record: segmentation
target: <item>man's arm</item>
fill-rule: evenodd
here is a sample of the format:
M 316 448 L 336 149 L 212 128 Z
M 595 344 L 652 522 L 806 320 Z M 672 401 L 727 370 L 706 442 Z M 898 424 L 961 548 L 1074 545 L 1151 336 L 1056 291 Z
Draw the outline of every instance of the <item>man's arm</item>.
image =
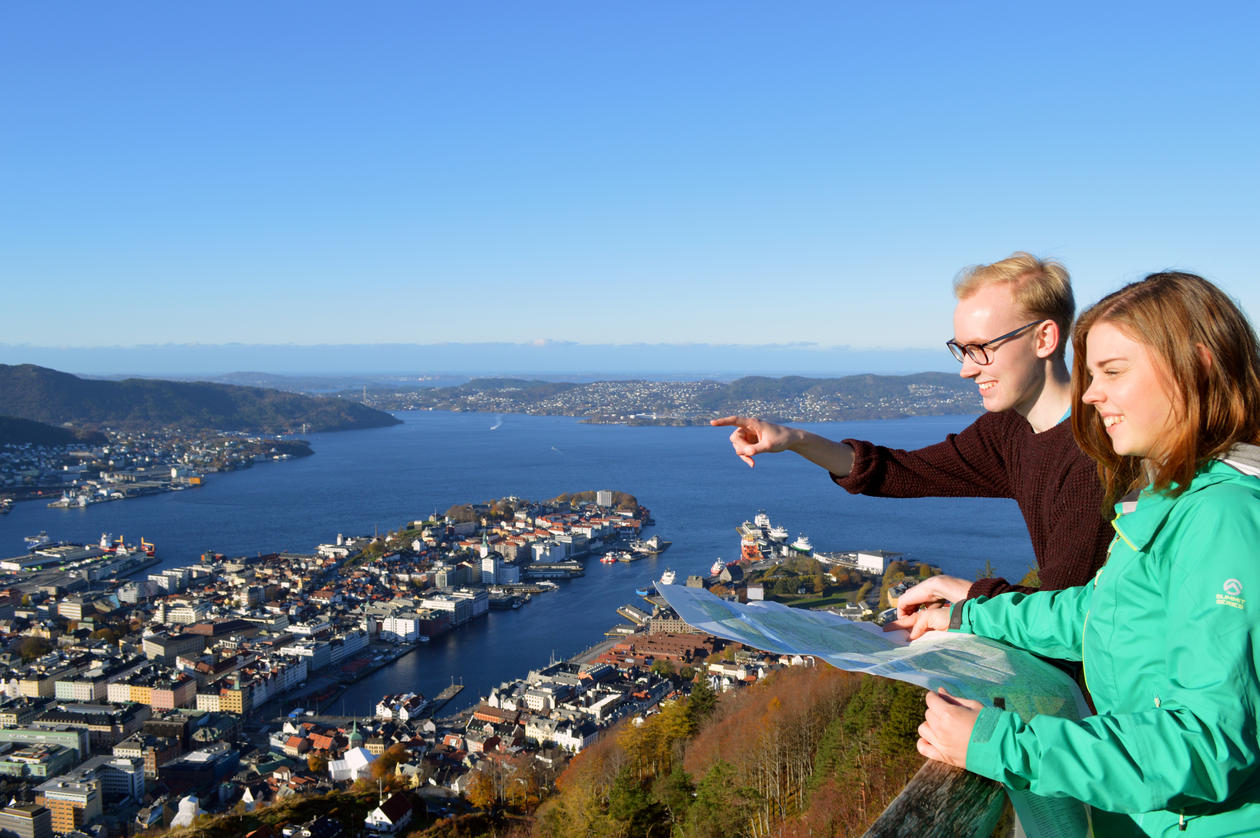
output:
M 819 435 L 796 428 L 776 424 L 752 417 L 738 416 L 730 416 L 710 421 L 711 426 L 735 428 L 730 437 L 732 447 L 739 458 L 753 468 L 755 456 L 765 453 L 775 453 L 790 450 L 833 474 L 848 474 L 853 464 L 853 448 L 846 443 L 833 441 Z
M 832 471 L 832 480 L 851 493 L 883 497 L 1013 497 L 1006 461 L 1011 441 L 1008 437 L 1015 432 L 1012 423 L 1025 421 L 1021 417 L 987 412 L 958 434 L 951 434 L 942 442 L 916 450 L 893 449 L 858 440 L 846 439 L 853 452 L 852 468 L 847 472 Z

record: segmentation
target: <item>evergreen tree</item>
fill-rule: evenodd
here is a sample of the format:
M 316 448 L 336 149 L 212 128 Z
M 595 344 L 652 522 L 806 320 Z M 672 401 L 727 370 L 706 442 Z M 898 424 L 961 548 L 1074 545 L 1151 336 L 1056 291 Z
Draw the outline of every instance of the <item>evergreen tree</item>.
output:
M 731 764 L 720 760 L 713 765 L 698 785 L 695 799 L 688 812 L 687 820 L 688 834 L 697 838 L 731 838 L 748 834 L 751 808 L 747 791 L 737 786 L 737 775 Z
M 653 790 L 653 797 L 667 812 L 672 823 L 677 824 L 684 823 L 695 792 L 695 785 L 680 763 L 676 763 L 669 775 L 656 781 Z
M 608 815 L 613 821 L 624 825 L 626 838 L 646 838 L 655 831 L 660 831 L 658 826 L 669 818 L 662 804 L 652 799 L 646 792 L 641 782 L 635 779 L 631 771 L 624 767 L 618 774 L 609 791 L 608 802 Z
M 693 684 L 687 704 L 687 713 L 689 732 L 693 735 L 716 708 L 718 697 L 711 686 L 707 678 L 702 674 Z

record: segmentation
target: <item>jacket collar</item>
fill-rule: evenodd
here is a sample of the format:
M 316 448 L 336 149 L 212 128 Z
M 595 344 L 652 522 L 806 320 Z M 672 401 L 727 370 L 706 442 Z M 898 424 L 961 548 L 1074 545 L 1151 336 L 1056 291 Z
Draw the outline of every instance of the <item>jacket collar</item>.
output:
M 1238 478 L 1240 474 L 1260 476 L 1260 447 L 1249 445 L 1236 445 L 1227 452 L 1223 458 L 1210 461 L 1198 472 L 1185 492 L 1175 497 L 1163 491 L 1155 492 L 1147 488 L 1131 492 L 1115 504 L 1116 516 L 1111 523 L 1120 538 L 1136 551 L 1146 550 L 1174 506 L 1182 496 L 1199 491 L 1208 486 Z

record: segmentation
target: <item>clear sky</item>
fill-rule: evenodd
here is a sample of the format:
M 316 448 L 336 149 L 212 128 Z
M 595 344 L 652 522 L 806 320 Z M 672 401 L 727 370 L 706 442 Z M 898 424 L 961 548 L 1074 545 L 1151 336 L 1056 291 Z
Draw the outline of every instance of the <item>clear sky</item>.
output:
M 811 344 L 935 348 L 950 335 L 951 280 L 958 268 L 1025 249 L 1065 260 L 1083 304 L 1152 270 L 1179 266 L 1213 278 L 1260 319 L 1258 4 L 1251 3 L 701 2 L 382 2 L 3 3 L 0 16 L 0 345 L 81 346 L 181 343 L 511 342 Z

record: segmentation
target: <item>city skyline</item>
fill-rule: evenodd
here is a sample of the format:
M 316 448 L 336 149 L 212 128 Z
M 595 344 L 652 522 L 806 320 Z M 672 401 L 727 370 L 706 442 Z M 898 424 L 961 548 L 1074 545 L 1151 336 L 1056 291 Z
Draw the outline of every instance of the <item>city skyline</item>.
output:
M 1014 7 L 999 3 L 859 5 L 801 3 L 782 8 L 722 3 L 616 6 L 555 2 L 447 6 L 385 2 L 368 8 L 288 3 L 145 8 L 9 6 L 0 11 L 0 86 L 9 116 L 0 144 L 0 247 L 5 296 L 0 363 L 38 362 L 39 348 L 153 347 L 152 367 L 173 347 L 241 344 L 265 346 L 460 345 L 640 347 L 790 347 L 804 358 L 892 349 L 939 350 L 950 334 L 951 280 L 959 269 L 1022 249 L 1061 259 L 1073 274 L 1079 308 L 1151 271 L 1174 267 L 1203 273 L 1257 315 L 1260 291 L 1253 282 L 1257 123 L 1250 38 L 1260 13 L 1248 4 Z M 779 368 L 751 350 L 722 372 Z

